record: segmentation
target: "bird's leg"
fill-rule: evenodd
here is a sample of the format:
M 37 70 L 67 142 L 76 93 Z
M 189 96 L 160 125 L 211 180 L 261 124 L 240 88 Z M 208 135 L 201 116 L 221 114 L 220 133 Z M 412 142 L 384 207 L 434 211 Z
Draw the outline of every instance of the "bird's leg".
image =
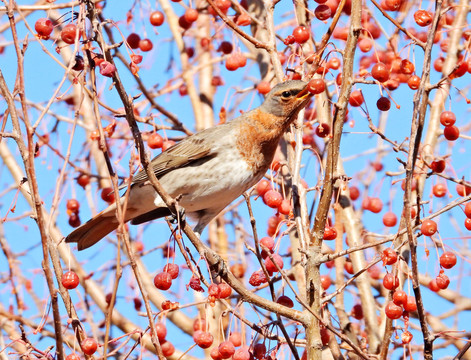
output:
M 171 220 L 170 220 L 172 224 L 184 224 L 186 221 L 186 216 L 185 209 L 176 205 L 176 213 L 170 216 Z
M 173 224 L 184 224 L 186 220 L 185 210 L 183 207 L 179 207 L 178 202 L 182 197 L 182 193 L 176 197 L 175 198 L 175 206 L 176 212 L 170 211 L 173 213 L 170 217 L 170 222 Z

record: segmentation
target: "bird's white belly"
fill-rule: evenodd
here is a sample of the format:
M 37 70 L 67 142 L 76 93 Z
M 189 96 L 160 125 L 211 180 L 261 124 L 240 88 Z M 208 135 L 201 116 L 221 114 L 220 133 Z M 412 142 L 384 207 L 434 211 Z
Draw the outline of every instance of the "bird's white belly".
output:
M 243 160 L 235 158 L 229 159 L 223 163 L 215 158 L 201 165 L 194 167 L 190 173 L 188 168 L 177 169 L 164 176 L 161 181 L 163 185 L 173 197 L 181 196 L 179 204 L 185 208 L 187 212 L 192 212 L 210 208 L 224 208 L 258 180 L 253 178 L 253 174 L 251 170 L 247 168 L 247 164 Z M 179 182 L 185 183 L 178 187 Z

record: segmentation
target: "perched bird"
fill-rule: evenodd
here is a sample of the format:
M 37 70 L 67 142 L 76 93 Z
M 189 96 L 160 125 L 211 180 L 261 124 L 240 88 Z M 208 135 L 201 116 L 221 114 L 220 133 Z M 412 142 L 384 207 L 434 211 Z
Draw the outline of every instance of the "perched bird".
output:
M 197 221 L 194 231 L 200 235 L 207 224 L 235 199 L 261 179 L 269 168 L 281 137 L 296 117 L 299 111 L 306 106 L 311 96 L 304 81 L 292 80 L 277 84 L 267 95 L 261 106 L 243 114 L 230 122 L 207 129 L 186 138 L 155 157 L 150 164 L 164 189 L 174 198 L 179 197 L 178 204 L 185 209 L 186 214 Z M 132 178 L 127 206 L 125 210 L 125 221 L 131 221 L 131 224 L 139 224 L 172 214 L 149 182 L 145 171 L 141 170 Z M 78 243 L 78 249 L 83 250 L 93 245 L 118 227 L 119 222 L 116 216 L 116 203 L 107 208 L 69 234 L 66 238 L 67 243 Z M 124 204 L 124 196 L 120 199 Z

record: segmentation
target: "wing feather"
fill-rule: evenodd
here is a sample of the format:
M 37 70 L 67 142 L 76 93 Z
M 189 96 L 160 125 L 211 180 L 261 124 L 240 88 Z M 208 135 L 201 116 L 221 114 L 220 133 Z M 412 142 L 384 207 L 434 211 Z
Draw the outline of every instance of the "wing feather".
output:
M 219 132 L 226 126 L 217 126 L 193 135 L 181 141 L 155 157 L 151 162 L 151 165 L 156 176 L 158 178 L 170 171 L 177 168 L 185 167 L 195 161 L 204 159 L 205 157 L 212 158 L 214 154 L 212 154 L 214 140 L 217 140 L 218 136 L 213 136 Z M 133 178 L 133 184 L 143 182 L 148 179 L 146 172 L 144 170 L 140 170 Z

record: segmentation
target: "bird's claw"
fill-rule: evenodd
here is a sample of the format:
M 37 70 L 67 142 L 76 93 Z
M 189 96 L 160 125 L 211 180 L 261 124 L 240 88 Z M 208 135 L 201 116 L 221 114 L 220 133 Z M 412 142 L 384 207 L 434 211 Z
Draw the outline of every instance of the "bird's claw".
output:
M 172 224 L 176 224 L 181 223 L 179 224 L 184 224 L 186 220 L 186 216 L 185 209 L 181 207 L 179 207 L 177 208 L 177 212 L 176 214 L 172 214 L 170 218 L 171 218 L 170 221 Z

